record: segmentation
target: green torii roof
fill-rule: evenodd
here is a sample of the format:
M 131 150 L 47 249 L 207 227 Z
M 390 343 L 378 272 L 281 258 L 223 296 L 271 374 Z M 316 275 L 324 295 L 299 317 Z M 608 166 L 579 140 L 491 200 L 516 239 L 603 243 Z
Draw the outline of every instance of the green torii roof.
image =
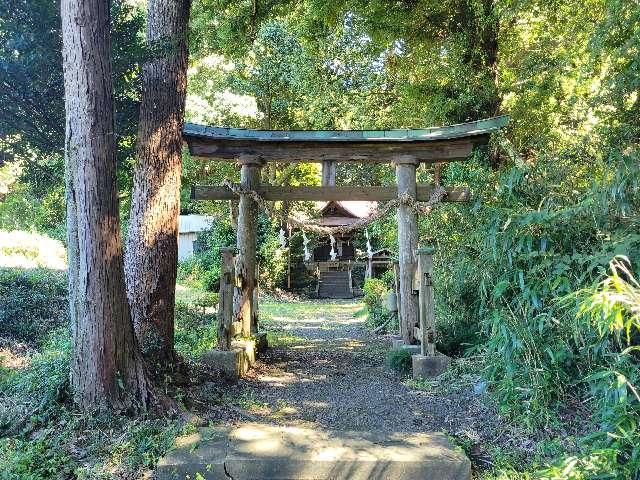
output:
M 441 127 L 435 127 L 420 129 L 366 130 L 316 130 L 312 131 L 294 130 L 264 130 L 229 128 L 185 123 L 182 134 L 186 137 L 195 137 L 216 140 L 247 140 L 271 142 L 304 142 L 308 141 L 323 142 L 360 142 L 364 141 L 379 142 L 424 142 L 485 136 L 507 126 L 510 117 L 504 115 L 471 122 Z

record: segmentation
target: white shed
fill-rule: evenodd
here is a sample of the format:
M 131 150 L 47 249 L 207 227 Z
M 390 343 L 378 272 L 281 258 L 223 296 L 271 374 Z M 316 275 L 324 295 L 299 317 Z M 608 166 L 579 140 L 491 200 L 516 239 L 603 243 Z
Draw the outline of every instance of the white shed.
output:
M 179 220 L 178 251 L 178 261 L 186 260 L 194 254 L 194 242 L 196 241 L 198 233 L 211 227 L 211 225 L 215 218 L 205 215 L 180 215 Z

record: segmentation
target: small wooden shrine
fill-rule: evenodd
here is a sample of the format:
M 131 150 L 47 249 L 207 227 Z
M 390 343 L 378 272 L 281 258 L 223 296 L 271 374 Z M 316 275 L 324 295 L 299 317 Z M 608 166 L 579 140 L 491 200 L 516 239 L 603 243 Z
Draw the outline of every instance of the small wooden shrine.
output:
M 316 294 L 320 298 L 350 298 L 354 297 L 353 268 L 358 264 L 364 264 L 358 261 L 352 233 L 331 236 L 319 237 L 310 260 L 306 262 L 307 268 L 315 274 L 317 278 Z M 357 201 L 330 201 L 320 205 L 320 209 L 317 220 L 313 221 L 317 225 L 327 227 L 336 227 L 349 226 L 362 219 L 370 216 L 377 208 L 377 202 Z

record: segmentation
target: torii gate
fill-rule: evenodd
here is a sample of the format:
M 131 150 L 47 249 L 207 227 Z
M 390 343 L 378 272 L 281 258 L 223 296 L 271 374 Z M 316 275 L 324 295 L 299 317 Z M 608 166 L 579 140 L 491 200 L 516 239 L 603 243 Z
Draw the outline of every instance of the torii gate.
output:
M 276 201 L 334 201 L 351 200 L 388 201 L 406 194 L 419 201 L 428 201 L 434 186 L 416 184 L 416 168 L 421 163 L 436 163 L 466 160 L 476 144 L 486 143 L 490 135 L 508 124 L 508 116 L 500 116 L 463 124 L 425 129 L 403 129 L 376 131 L 272 131 L 226 128 L 189 124 L 184 124 L 183 135 L 192 156 L 225 161 L 235 161 L 240 166 L 241 176 L 240 184 L 243 189 L 254 190 L 265 200 Z M 237 195 L 225 186 L 192 186 L 192 198 L 200 200 L 218 200 L 239 199 L 237 238 L 238 255 L 237 272 L 241 280 L 239 288 L 239 303 L 235 306 L 234 313 L 242 323 L 242 336 L 256 335 L 257 331 L 257 304 L 254 299 L 254 291 L 257 285 L 256 273 L 256 245 L 257 203 L 247 194 Z M 415 343 L 415 328 L 418 324 L 419 313 L 418 298 L 413 293 L 412 281 L 416 264 L 416 250 L 418 246 L 417 214 L 408 206 L 400 204 L 397 211 L 399 254 L 399 284 L 401 320 L 401 334 L 406 345 Z M 289 163 L 308 162 L 323 164 L 323 186 L 305 187 L 260 185 L 260 168 L 267 162 Z M 375 163 L 390 163 L 395 166 L 397 186 L 332 186 L 336 162 Z M 468 201 L 469 194 L 466 188 L 448 188 L 444 201 L 455 202 Z

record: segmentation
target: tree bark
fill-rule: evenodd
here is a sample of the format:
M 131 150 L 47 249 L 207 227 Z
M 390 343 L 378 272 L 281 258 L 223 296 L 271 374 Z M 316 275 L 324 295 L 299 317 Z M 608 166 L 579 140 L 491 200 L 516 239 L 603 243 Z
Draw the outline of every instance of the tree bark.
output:
M 151 392 L 143 361 L 135 339 L 126 295 L 116 179 L 116 168 L 109 4 L 108 0 L 61 0 L 66 120 L 65 153 L 68 245 L 69 257 L 69 294 L 71 329 L 73 348 L 70 369 L 70 381 L 74 401 L 82 408 L 144 409 L 150 404 Z
M 186 35 L 190 4 L 190 0 L 148 0 L 146 43 L 152 58 L 143 65 L 143 89 L 129 230 L 125 257 L 127 289 L 136 335 L 146 358 L 156 364 L 173 361 L 175 286 L 177 271 L 177 242 L 180 205 L 180 181 L 182 161 L 182 127 L 185 107 L 187 66 L 187 42 Z
M 409 207 L 405 205 L 399 205 L 397 209 L 398 238 L 399 250 L 399 260 L 400 320 L 400 332 L 406 344 L 415 344 L 414 327 L 418 325 L 419 315 L 418 317 L 419 308 L 417 296 L 413 294 L 413 275 L 416 264 L 415 251 L 418 245 L 417 214 Z M 416 199 L 416 164 L 411 158 L 405 159 L 399 158 L 396 163 L 396 175 L 399 197 L 406 193 Z
M 257 237 L 257 214 L 258 205 L 249 195 L 240 194 L 237 239 L 238 254 L 236 260 L 236 274 L 241 280 L 241 286 L 237 288 L 234 294 L 234 319 L 242 322 L 242 335 L 246 337 L 257 333 L 258 323 L 258 316 L 257 307 L 254 297 L 254 291 L 257 285 L 256 271 Z M 245 159 L 241 166 L 241 187 L 254 190 L 259 187 L 261 163 L 256 159 Z

